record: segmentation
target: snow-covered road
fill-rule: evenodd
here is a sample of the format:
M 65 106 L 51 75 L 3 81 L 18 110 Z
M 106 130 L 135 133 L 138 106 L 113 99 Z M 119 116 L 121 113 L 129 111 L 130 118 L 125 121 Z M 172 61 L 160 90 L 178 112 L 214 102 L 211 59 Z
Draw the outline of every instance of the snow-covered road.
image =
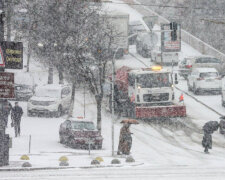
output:
M 205 179 L 224 179 L 225 173 L 225 137 L 217 132 L 213 133 L 213 149 L 209 155 L 204 154 L 201 146 L 202 134 L 201 128 L 205 122 L 212 120 L 218 120 L 219 115 L 201 104 L 189 96 L 184 95 L 184 102 L 187 108 L 187 118 L 180 118 L 168 120 L 163 122 L 157 121 L 151 121 L 147 122 L 141 121 L 139 125 L 132 125 L 131 130 L 134 133 L 133 138 L 132 155 L 137 162 L 143 162 L 144 165 L 134 167 L 128 166 L 117 168 L 98 168 L 84 169 L 76 168 L 74 169 L 60 170 L 9 172 L 0 172 L 0 180 L 36 180 L 43 179 L 47 180 L 54 179 L 108 179 L 180 179 Z M 101 156 L 109 159 L 111 155 L 111 115 L 103 108 L 102 121 L 103 149 L 92 151 L 90 156 L 86 150 L 77 150 L 69 148 L 59 143 L 58 134 L 59 124 L 64 121 L 65 117 L 59 118 L 27 117 L 26 110 L 27 102 L 20 102 L 25 113 L 22 122 L 22 132 L 21 137 L 17 138 L 13 138 L 13 147 L 10 151 L 10 159 L 11 167 L 18 163 L 20 155 L 28 153 L 29 141 L 29 136 L 32 136 L 30 161 L 34 167 L 46 167 L 44 166 L 58 167 L 58 159 L 61 155 L 65 155 L 69 156 L 71 166 L 79 167 L 80 166 L 89 165 L 91 160 L 97 156 Z M 136 54 L 134 45 L 130 50 L 139 60 L 129 54 L 116 62 L 116 67 L 118 68 L 124 65 L 128 65 L 136 67 L 142 67 L 151 65 L 150 59 L 146 59 Z M 193 96 L 223 114 L 225 110 L 222 107 L 220 101 L 220 95 L 203 95 L 199 96 Z M 96 122 L 96 105 L 93 97 L 87 92 L 86 99 L 86 118 Z M 82 89 L 77 89 L 74 113 L 74 117 L 83 116 L 84 109 Z M 182 52 L 179 56 L 194 55 L 199 53 L 186 44 L 182 42 Z M 120 10 L 127 11 L 132 14 L 133 19 L 142 17 L 137 12 L 126 5 L 120 5 Z M 122 118 L 116 120 L 115 127 L 115 152 L 118 144 L 119 132 L 121 126 L 120 122 Z M 187 88 L 186 81 L 180 78 L 178 87 L 187 93 Z M 40 76 L 34 68 L 32 71 L 40 82 L 46 81 L 46 76 Z M 13 137 L 15 136 L 12 128 L 8 127 L 7 132 Z M 175 94 L 176 100 L 180 96 L 181 92 L 175 89 Z M 114 4 L 114 8 L 119 7 Z
M 190 167 L 188 166 L 156 166 L 140 167 L 118 168 L 106 168 L 84 169 L 58 170 L 37 171 L 33 171 L 23 172 L 25 171 L 17 172 L 1 172 L 0 180 L 52 180 L 52 179 L 56 180 L 60 180 L 65 179 L 63 180 L 85 179 L 89 180 L 102 179 L 106 179 L 115 180 L 113 179 L 122 180 L 137 180 L 135 179 L 144 180 L 152 179 L 157 180 L 166 180 L 170 179 L 175 180 L 187 180 L 191 179 L 204 180 L 220 180 L 224 179 L 225 173 L 225 169 L 218 167 L 211 167 L 206 165 L 201 167 L 195 166 Z

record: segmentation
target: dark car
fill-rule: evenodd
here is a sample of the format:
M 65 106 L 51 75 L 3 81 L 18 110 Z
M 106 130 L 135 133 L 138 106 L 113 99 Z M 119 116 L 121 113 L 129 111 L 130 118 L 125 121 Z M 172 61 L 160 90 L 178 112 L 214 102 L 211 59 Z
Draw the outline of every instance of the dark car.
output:
M 15 84 L 15 96 L 16 100 L 23 100 L 27 101 L 33 96 L 34 92 L 34 87 L 30 86 L 31 85 L 19 84 Z
M 32 74 L 31 74 L 27 72 L 21 72 L 19 73 L 15 73 L 14 83 L 15 83 L 14 87 L 15 91 L 15 100 L 22 100 L 27 101 L 33 96 L 35 89 L 36 86 Z
M 71 119 L 64 121 L 60 126 L 59 132 L 60 142 L 60 143 L 65 144 L 73 148 L 78 149 L 88 149 L 90 144 L 90 148 L 93 149 L 101 149 L 102 147 L 102 143 L 103 139 L 100 133 L 96 128 L 93 122 L 91 121 Z

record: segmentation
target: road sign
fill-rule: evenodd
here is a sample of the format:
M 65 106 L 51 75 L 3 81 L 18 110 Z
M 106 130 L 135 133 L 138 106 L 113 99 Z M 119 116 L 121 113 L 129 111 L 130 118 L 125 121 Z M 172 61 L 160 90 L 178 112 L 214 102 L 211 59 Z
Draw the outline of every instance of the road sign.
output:
M 23 69 L 23 43 L 21 42 L 10 42 L 5 41 L 1 42 L 1 47 L 2 49 L 5 62 L 5 69 Z
M 0 67 L 5 67 L 5 62 L 2 49 L 0 46 Z
M 179 52 L 181 49 L 181 28 L 180 24 L 177 24 L 177 29 L 176 31 L 177 35 L 176 33 L 177 37 L 176 40 L 173 40 L 171 36 L 170 24 L 162 24 L 161 27 L 162 32 L 161 35 L 161 46 L 162 52 Z
M 14 73 L 2 72 L 0 72 L 0 98 L 5 98 L 10 99 L 14 98 Z

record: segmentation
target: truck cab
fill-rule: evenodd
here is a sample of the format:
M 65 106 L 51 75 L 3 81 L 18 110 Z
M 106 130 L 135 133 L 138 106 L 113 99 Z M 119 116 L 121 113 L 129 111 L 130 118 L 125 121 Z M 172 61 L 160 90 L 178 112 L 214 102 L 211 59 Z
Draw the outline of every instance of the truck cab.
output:
M 168 70 L 160 68 L 162 67 L 160 66 L 153 66 L 155 67 L 138 70 L 132 70 L 129 72 L 128 79 L 128 95 L 131 100 L 134 103 L 138 105 L 146 105 L 165 104 L 169 104 L 174 101 L 174 97 L 173 82 L 171 74 Z

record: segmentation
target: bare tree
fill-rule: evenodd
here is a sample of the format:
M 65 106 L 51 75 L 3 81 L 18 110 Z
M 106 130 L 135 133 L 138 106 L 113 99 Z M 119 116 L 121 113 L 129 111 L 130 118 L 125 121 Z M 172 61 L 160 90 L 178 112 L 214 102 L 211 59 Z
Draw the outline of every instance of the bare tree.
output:
M 34 8 L 33 16 L 36 23 L 36 28 L 31 32 L 33 49 L 38 57 L 43 57 L 45 62 L 47 65 L 56 67 L 62 74 L 64 74 L 68 81 L 72 83 L 71 111 L 68 115 L 72 115 L 72 111 L 74 105 L 75 89 L 78 82 L 86 83 L 95 97 L 97 108 L 97 127 L 101 132 L 101 107 L 103 95 L 103 85 L 105 81 L 106 71 L 106 64 L 112 57 L 111 47 L 115 34 L 111 25 L 100 15 L 101 11 L 101 2 L 96 5 L 87 1 L 79 0 L 64 0 L 63 2 L 58 0 L 47 0 L 45 1 L 35 1 L 32 5 Z

